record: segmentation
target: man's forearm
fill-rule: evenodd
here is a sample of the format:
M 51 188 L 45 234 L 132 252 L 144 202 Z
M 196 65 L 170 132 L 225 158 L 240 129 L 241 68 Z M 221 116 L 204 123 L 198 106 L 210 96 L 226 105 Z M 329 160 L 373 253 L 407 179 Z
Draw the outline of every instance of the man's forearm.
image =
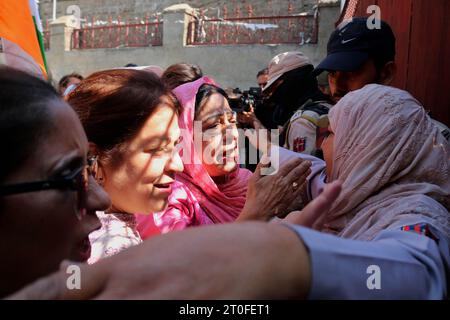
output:
M 151 238 L 143 243 L 90 266 L 83 265 L 81 271 L 81 290 L 68 290 L 65 285 L 68 276 L 64 270 L 41 281 L 39 286 L 30 287 L 11 298 L 65 298 L 88 299 L 93 298 L 120 299 L 282 299 L 303 298 L 307 296 L 311 281 L 309 256 L 305 247 L 293 231 L 281 225 L 256 222 L 247 222 L 238 224 L 228 224 L 194 228 Z M 38 291 L 45 287 L 50 293 L 49 286 L 56 286 L 51 297 Z

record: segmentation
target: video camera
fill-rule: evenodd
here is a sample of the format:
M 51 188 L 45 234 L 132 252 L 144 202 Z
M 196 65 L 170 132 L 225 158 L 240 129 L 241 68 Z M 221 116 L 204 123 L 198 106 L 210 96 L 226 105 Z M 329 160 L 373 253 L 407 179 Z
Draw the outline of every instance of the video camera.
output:
M 230 106 L 232 110 L 238 113 L 247 112 L 251 110 L 251 105 L 255 111 L 263 102 L 261 89 L 258 87 L 252 87 L 248 90 L 242 91 L 238 88 L 233 89 L 231 93 L 229 94 L 229 98 Z

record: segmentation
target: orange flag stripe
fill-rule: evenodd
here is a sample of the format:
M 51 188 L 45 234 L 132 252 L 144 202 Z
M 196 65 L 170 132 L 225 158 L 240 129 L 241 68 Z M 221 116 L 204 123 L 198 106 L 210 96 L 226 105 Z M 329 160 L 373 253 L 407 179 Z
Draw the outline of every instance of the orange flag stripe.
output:
M 28 0 L 9 0 L 1 2 L 0 6 L 0 37 L 8 40 L 16 44 L 21 47 L 23 51 L 30 55 L 39 66 L 45 76 L 46 75 L 46 71 L 37 36 L 35 27 L 29 6 Z

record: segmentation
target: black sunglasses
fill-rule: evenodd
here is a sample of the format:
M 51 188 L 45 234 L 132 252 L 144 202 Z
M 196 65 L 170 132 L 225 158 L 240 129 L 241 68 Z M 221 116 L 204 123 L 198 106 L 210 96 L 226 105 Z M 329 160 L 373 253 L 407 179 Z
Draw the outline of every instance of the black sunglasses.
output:
M 81 167 L 68 177 L 61 178 L 44 181 L 29 182 L 0 186 L 0 196 L 6 196 L 16 194 L 47 190 L 55 189 L 62 190 L 72 190 L 77 192 L 77 198 L 76 215 L 80 220 L 86 213 L 88 188 L 89 184 L 90 166 L 86 165 Z

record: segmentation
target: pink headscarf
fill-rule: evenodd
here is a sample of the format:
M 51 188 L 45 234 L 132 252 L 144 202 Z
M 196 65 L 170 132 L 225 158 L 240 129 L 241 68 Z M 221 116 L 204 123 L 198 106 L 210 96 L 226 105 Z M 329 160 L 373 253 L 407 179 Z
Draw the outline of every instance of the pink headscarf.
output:
M 176 176 L 177 181 L 169 198 L 168 208 L 163 212 L 148 216 L 138 216 L 138 230 L 144 239 L 155 233 L 155 229 L 159 229 L 163 234 L 172 230 L 179 230 L 189 226 L 206 224 L 231 222 L 235 220 L 243 209 L 245 203 L 248 181 L 252 173 L 246 169 L 238 168 L 228 176 L 225 183 L 219 184 L 215 183 L 201 163 L 201 158 L 197 153 L 194 147 L 194 123 L 196 95 L 200 87 L 204 84 L 216 85 L 214 81 L 206 76 L 193 82 L 187 83 L 175 88 L 173 92 L 182 106 L 182 112 L 179 118 L 179 126 L 182 132 L 182 140 L 180 144 L 184 166 L 184 171 Z
M 427 222 L 445 233 L 450 233 L 450 147 L 448 143 L 421 106 L 408 92 L 385 86 L 371 84 L 347 94 L 330 111 L 330 127 L 335 134 L 334 143 L 332 173 L 331 180 L 340 179 L 343 183 L 343 189 L 325 222 L 325 231 L 336 233 L 343 237 L 364 240 L 372 240 L 382 229 L 397 229 L 406 224 L 410 225 L 418 223 Z

